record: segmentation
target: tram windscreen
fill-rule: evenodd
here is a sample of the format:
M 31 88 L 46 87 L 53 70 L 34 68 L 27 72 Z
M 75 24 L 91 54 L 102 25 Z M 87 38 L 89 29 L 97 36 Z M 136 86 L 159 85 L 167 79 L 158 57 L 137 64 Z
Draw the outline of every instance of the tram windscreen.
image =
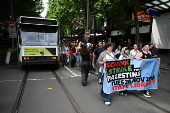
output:
M 24 46 L 53 46 L 58 44 L 58 28 L 57 26 L 53 26 L 37 25 L 20 25 L 20 32 L 21 44 Z

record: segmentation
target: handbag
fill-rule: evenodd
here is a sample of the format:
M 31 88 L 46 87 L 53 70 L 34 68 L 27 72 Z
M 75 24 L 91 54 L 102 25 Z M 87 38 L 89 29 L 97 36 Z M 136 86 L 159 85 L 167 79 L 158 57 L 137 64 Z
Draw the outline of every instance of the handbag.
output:
M 76 58 L 73 54 L 71 57 L 72 60 L 76 60 Z

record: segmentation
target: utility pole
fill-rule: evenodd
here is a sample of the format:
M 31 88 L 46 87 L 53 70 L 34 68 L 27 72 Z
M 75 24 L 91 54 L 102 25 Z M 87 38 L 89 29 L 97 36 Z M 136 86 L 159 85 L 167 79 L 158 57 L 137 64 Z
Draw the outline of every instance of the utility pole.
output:
M 13 22 L 13 2 L 11 0 L 11 22 Z M 14 49 L 14 38 L 12 38 L 12 49 Z

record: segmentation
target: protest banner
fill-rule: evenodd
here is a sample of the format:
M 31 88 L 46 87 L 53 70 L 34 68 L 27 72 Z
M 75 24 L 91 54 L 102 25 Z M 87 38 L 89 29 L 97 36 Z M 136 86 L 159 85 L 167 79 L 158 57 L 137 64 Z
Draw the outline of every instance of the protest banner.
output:
M 144 90 L 153 89 L 157 89 L 158 83 L 158 73 L 160 60 L 159 62 L 158 58 L 152 58 L 150 59 L 131 59 L 112 61 L 114 60 L 107 60 L 106 63 L 106 72 L 104 75 L 103 91 L 107 94 L 110 94 L 115 91 L 132 90 Z

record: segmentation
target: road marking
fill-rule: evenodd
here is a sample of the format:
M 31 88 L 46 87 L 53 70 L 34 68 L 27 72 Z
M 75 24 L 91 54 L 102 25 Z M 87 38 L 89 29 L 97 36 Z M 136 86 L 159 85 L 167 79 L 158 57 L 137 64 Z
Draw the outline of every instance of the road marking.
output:
M 56 80 L 56 78 L 44 78 L 42 79 L 27 79 L 27 81 L 35 81 L 48 80 Z M 19 82 L 17 81 L 21 82 L 23 80 L 2 80 L 4 81 L 0 81 L 1 82 Z
M 21 80 L 2 80 L 4 81 L 0 81 L 1 82 L 14 82 L 23 81 Z
M 64 66 L 70 73 L 74 75 L 75 76 L 69 76 L 72 77 L 82 76 L 83 75 L 79 75 L 75 73 L 69 68 L 66 66 Z
M 27 81 L 36 81 L 45 80 L 49 79 L 47 80 L 56 80 L 56 78 L 43 78 L 41 79 L 27 79 Z

